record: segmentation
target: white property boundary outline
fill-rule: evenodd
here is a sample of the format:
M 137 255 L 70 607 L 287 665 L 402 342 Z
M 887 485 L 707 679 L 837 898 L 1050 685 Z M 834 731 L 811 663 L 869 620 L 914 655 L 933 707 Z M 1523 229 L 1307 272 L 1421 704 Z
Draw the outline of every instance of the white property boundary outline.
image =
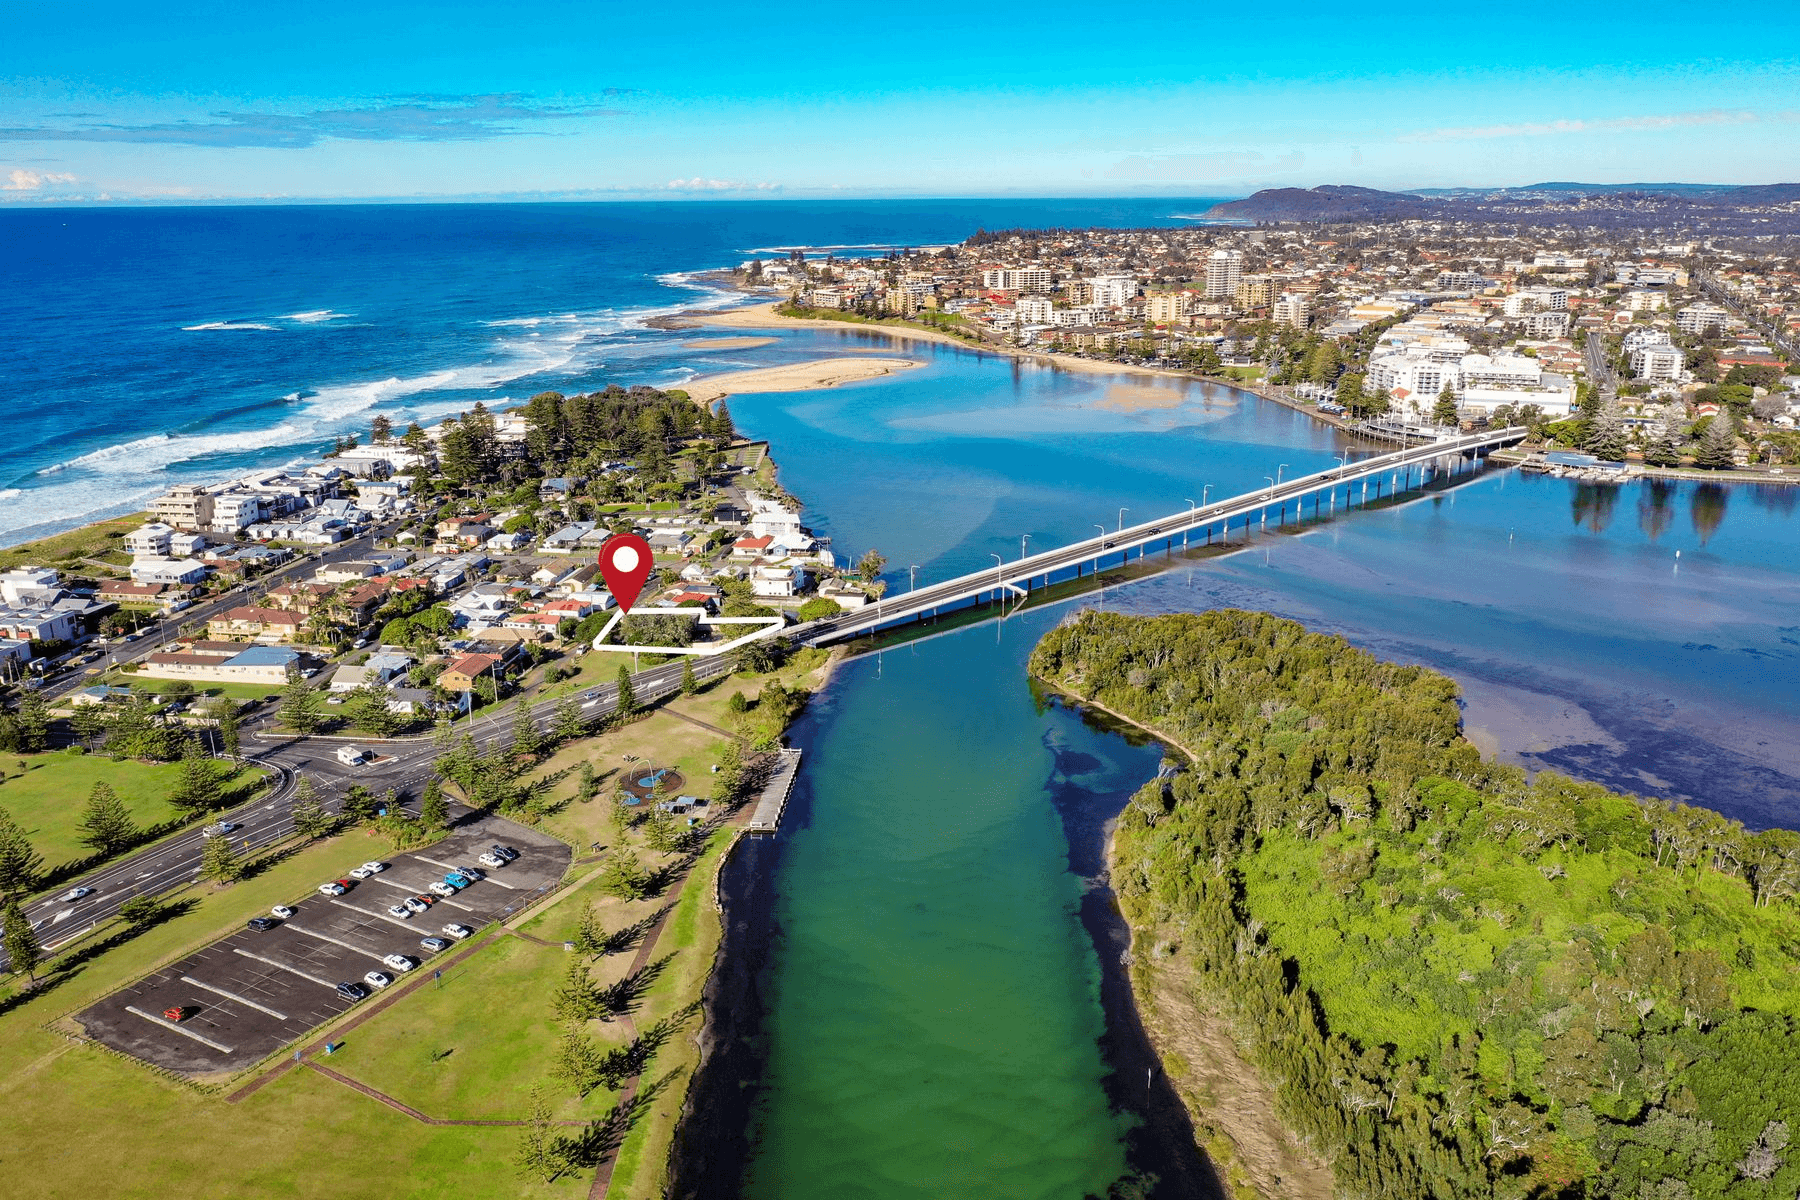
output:
M 724 653 L 752 641 L 772 635 L 786 626 L 785 617 L 710 617 L 703 608 L 691 607 L 658 606 L 635 608 L 631 611 L 638 615 L 671 615 L 692 617 L 704 626 L 757 625 L 763 627 L 729 641 L 698 647 L 689 647 L 605 644 L 605 639 L 627 614 L 624 609 L 618 609 L 593 641 L 591 648 L 596 651 L 712 656 Z

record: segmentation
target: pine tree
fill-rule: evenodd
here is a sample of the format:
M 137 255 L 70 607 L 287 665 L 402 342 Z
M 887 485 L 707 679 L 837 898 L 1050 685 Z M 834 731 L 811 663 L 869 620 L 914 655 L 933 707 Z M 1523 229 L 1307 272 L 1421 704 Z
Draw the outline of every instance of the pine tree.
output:
M 637 713 L 638 709 L 631 674 L 622 662 L 618 669 L 616 683 L 617 698 L 615 708 L 618 717 L 623 720 Z
M 529 702 L 521 696 L 515 707 L 512 728 L 512 749 L 515 754 L 535 756 L 541 746 L 541 738 L 535 723 Z
M 683 839 L 683 831 L 673 814 L 659 807 L 651 813 L 645 823 L 645 842 L 651 849 L 661 853 L 671 853 L 680 849 Z
M 1644 460 L 1646 465 L 1661 467 L 1678 467 L 1681 463 L 1681 448 L 1684 440 L 1680 436 L 1676 422 L 1665 420 L 1645 451 Z
M 0 917 L 0 944 L 5 950 L 11 972 L 16 973 L 25 972 L 32 983 L 36 982 L 35 969 L 42 957 L 41 947 L 34 931 L 14 896 L 9 895 L 4 902 L 4 910 Z
M 97 781 L 93 787 L 78 826 L 81 832 L 80 841 L 104 856 L 111 856 L 129 847 L 137 837 L 139 832 L 122 801 L 112 787 L 103 781 Z
M 377 802 L 375 794 L 367 787 L 361 784 L 352 784 L 345 791 L 341 811 L 344 821 L 354 824 L 364 823 L 373 819 L 376 814 Z
M 564 979 L 552 997 L 552 1011 L 560 1021 L 576 1026 L 600 1016 L 604 1008 L 600 992 L 590 976 L 588 962 L 584 956 L 574 955 L 570 960 Z
M 1593 417 L 1582 447 L 1587 452 L 1607 461 L 1623 461 L 1629 442 L 1622 415 L 1615 401 L 1602 404 Z
M 551 735 L 559 743 L 566 743 L 579 739 L 585 732 L 585 723 L 583 719 L 579 702 L 571 695 L 560 698 L 555 707 L 551 725 Z
M 219 807 L 223 800 L 223 790 L 214 762 L 207 757 L 197 741 L 190 739 L 183 751 L 180 774 L 167 798 L 169 803 L 190 818 L 209 812 Z
M 1734 465 L 1734 453 L 1737 441 L 1730 417 L 1722 411 L 1712 418 L 1699 441 L 1695 453 L 1695 466 L 1711 469 L 1728 469 Z
M 229 836 L 221 835 L 205 839 L 201 869 L 201 877 L 219 883 L 234 882 L 243 875 L 243 865 L 232 844 Z
M 20 748 L 26 752 L 41 752 L 48 746 L 49 718 L 47 706 L 42 697 L 36 693 L 27 692 L 20 701 L 16 718 Z
M 649 884 L 648 877 L 634 853 L 619 847 L 612 852 L 597 884 L 604 893 L 629 901 L 640 899 L 646 894 Z
M 6 809 L 0 807 L 0 893 L 16 896 L 28 893 L 41 873 L 44 861 L 31 844 L 25 833 Z
M 578 919 L 575 934 L 572 940 L 578 952 L 592 957 L 604 953 L 607 945 L 608 935 L 592 902 L 588 902 L 584 907 Z
M 1433 409 L 1432 417 L 1435 424 L 1441 426 L 1455 426 L 1458 421 L 1457 401 L 1454 389 L 1447 383 L 1439 395 Z
M 226 697 L 218 707 L 217 724 L 221 745 L 225 754 L 233 760 L 238 758 L 241 747 L 241 728 L 236 702 Z
M 427 830 L 447 830 L 449 823 L 449 814 L 441 779 L 434 774 L 426 783 L 421 802 L 420 822 Z
M 554 1073 L 573 1087 L 579 1097 L 584 1097 L 601 1083 L 606 1073 L 606 1055 L 592 1038 L 576 1027 L 566 1030 L 559 1046 Z
M 328 834 L 336 822 L 319 799 L 310 780 L 304 776 L 298 776 L 291 813 L 295 831 L 301 836 L 311 840 Z
M 284 687 L 279 712 L 279 720 L 288 728 L 303 735 L 315 733 L 323 722 L 322 702 L 317 691 L 309 685 L 301 674 L 292 674 Z
M 514 1163 L 522 1177 L 550 1184 L 568 1167 L 568 1155 L 560 1140 L 553 1137 L 551 1131 L 551 1109 L 541 1086 L 532 1089 L 530 1114 L 522 1131 L 520 1143 L 514 1155 Z
M 694 695 L 699 689 L 699 684 L 694 670 L 692 656 L 684 655 L 683 658 L 680 688 L 681 694 L 689 696 Z

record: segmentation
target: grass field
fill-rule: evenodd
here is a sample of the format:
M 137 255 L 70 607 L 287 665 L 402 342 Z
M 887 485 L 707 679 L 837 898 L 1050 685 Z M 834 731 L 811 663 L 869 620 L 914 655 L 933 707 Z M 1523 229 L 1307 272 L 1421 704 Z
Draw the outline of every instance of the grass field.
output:
M 164 798 L 179 774 L 181 765 L 116 761 L 104 756 L 52 753 L 0 756 L 0 804 L 17 820 L 50 867 L 86 856 L 91 851 L 78 841 L 82 808 L 96 782 L 106 781 L 119 795 L 139 827 L 153 827 L 178 815 Z M 246 798 L 265 772 L 249 767 L 227 783 L 234 797 Z
M 125 535 L 145 522 L 148 514 L 138 513 L 110 520 L 98 522 L 46 538 L 0 550 L 0 572 L 27 565 L 50 566 L 73 571 L 92 570 L 81 559 L 88 557 L 100 558 L 119 548 Z
M 593 1172 L 583 1169 L 548 1185 L 521 1179 L 511 1162 L 521 1136 L 517 1127 L 430 1126 L 416 1121 L 309 1069 L 290 1071 L 237 1105 L 166 1079 L 139 1064 L 67 1038 L 44 1026 L 236 927 L 247 915 L 301 895 L 345 861 L 381 855 L 386 843 L 355 832 L 312 846 L 229 889 L 195 889 L 196 908 L 60 976 L 44 991 L 8 1009 L 11 979 L 0 985 L 0 1088 L 33 1098 L 0 1114 L 0 1136 L 8 1197 L 338 1197 L 578 1197 L 586 1194 Z M 434 1116 L 455 1119 L 521 1119 L 533 1084 L 548 1083 L 559 1119 L 584 1120 L 604 1114 L 617 1097 L 598 1090 L 582 1100 L 549 1076 L 559 1033 L 549 1002 L 569 959 L 560 946 L 591 899 L 609 931 L 638 924 L 670 903 L 666 895 L 628 903 L 604 896 L 593 883 L 597 864 L 575 867 L 574 883 L 523 928 L 552 946 L 505 934 L 479 947 L 436 986 L 423 986 L 346 1036 L 328 1066 Z M 713 878 L 731 836 L 722 830 L 695 862 L 649 959 L 663 965 L 631 1014 L 640 1032 L 698 1000 L 718 945 L 721 924 L 711 902 Z M 694 1015 L 661 1047 L 645 1075 L 646 1082 L 675 1074 L 642 1113 L 619 1151 L 610 1196 L 647 1200 L 662 1195 L 668 1150 L 698 1051 Z M 712 731 L 661 710 L 620 730 L 570 746 L 543 767 L 550 772 L 588 757 L 612 770 L 627 752 L 684 771 L 690 793 L 706 796 L 722 739 Z M 79 771 L 147 771 L 101 758 L 52 755 L 20 777 L 9 757 L 0 804 L 33 789 L 39 807 L 55 807 L 55 797 L 87 794 Z M 564 808 L 545 827 L 579 845 L 627 841 L 650 868 L 670 861 L 643 848 L 641 831 L 617 831 L 605 800 Z M 726 701 L 734 690 L 754 697 L 769 677 L 733 678 L 673 706 L 698 720 L 726 727 Z M 603 986 L 622 978 L 636 954 L 629 946 L 594 963 L 593 978 Z M 619 1022 L 592 1022 L 595 1038 L 616 1043 L 627 1037 Z M 779 674 L 790 685 L 819 663 L 810 657 Z

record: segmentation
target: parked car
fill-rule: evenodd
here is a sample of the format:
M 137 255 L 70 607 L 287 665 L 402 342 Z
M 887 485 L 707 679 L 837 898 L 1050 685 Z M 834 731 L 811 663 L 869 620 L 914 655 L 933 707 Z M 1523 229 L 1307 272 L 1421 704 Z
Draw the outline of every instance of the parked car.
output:
M 451 872 L 445 876 L 443 882 L 451 887 L 454 891 L 459 891 L 470 886 L 473 881 L 457 872 Z
M 428 887 L 428 891 L 440 897 L 449 897 L 455 895 L 457 889 L 442 881 L 434 881 Z
M 509 846 L 497 844 L 490 847 L 492 853 L 509 863 L 519 857 L 519 851 Z
M 270 910 L 273 916 L 284 920 L 293 916 L 295 911 L 290 907 L 285 905 L 276 905 Z
M 391 977 L 380 971 L 371 971 L 364 975 L 364 981 L 370 986 L 376 989 L 382 989 L 390 985 L 392 981 Z
M 397 953 L 393 953 L 383 957 L 384 964 L 396 971 L 402 973 L 411 971 L 416 965 L 413 959 Z
M 472 936 L 472 930 L 463 925 L 455 923 L 443 925 L 442 932 L 446 935 L 457 940 L 463 940 Z
M 490 852 L 486 852 L 479 856 L 477 861 L 486 867 L 493 868 L 498 868 L 504 865 L 505 860 Z
M 203 837 L 210 838 L 225 835 L 233 832 L 243 827 L 238 823 L 222 820 L 202 828 Z
M 60 898 L 65 902 L 75 902 L 93 894 L 94 888 L 83 886 L 71 889 Z
M 361 984 L 349 981 L 337 983 L 336 990 L 341 997 L 354 1001 L 358 1001 L 365 998 L 369 995 L 368 989 Z
M 420 943 L 423 948 L 432 952 L 440 952 L 448 948 L 451 944 L 447 939 L 435 936 L 428 936 L 421 939 Z
M 409 919 L 413 914 L 412 910 L 403 903 L 396 903 L 388 908 L 388 913 L 393 916 L 400 919 Z
M 329 897 L 341 896 L 349 890 L 343 883 L 334 881 L 323 884 L 316 889 L 319 894 Z
M 462 876 L 472 882 L 480 881 L 485 878 L 485 872 L 477 868 L 465 866 L 458 866 L 454 871 Z
M 403 902 L 406 908 L 412 913 L 427 913 L 432 900 L 424 896 L 407 897 Z
M 387 870 L 389 865 L 386 861 L 372 860 L 362 864 L 358 869 L 366 872 L 368 876 L 373 876 Z
M 250 919 L 246 924 L 249 929 L 260 932 L 265 932 L 279 926 L 280 922 L 272 917 L 264 916 L 259 916 Z

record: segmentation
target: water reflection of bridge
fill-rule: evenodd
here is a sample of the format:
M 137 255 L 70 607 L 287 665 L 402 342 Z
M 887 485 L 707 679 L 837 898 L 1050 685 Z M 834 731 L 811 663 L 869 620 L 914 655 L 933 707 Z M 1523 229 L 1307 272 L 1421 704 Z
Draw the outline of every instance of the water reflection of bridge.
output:
M 1267 487 L 1008 562 L 995 555 L 996 567 L 912 590 L 868 607 L 797 627 L 793 634 L 809 645 L 824 645 L 915 620 L 923 615 L 972 601 L 1028 595 L 1033 587 L 1074 579 L 1116 555 L 1122 565 L 1136 549 L 1141 560 L 1150 549 L 1188 548 L 1191 539 L 1204 538 L 1203 544 L 1224 544 L 1238 531 L 1246 538 L 1274 512 L 1278 524 L 1304 515 L 1304 504 L 1311 499 L 1314 517 L 1328 515 L 1341 503 L 1347 508 L 1407 490 L 1431 477 L 1452 473 L 1497 448 L 1522 442 L 1528 430 L 1517 427 L 1451 438 L 1337 466 L 1288 481 L 1271 478 Z

